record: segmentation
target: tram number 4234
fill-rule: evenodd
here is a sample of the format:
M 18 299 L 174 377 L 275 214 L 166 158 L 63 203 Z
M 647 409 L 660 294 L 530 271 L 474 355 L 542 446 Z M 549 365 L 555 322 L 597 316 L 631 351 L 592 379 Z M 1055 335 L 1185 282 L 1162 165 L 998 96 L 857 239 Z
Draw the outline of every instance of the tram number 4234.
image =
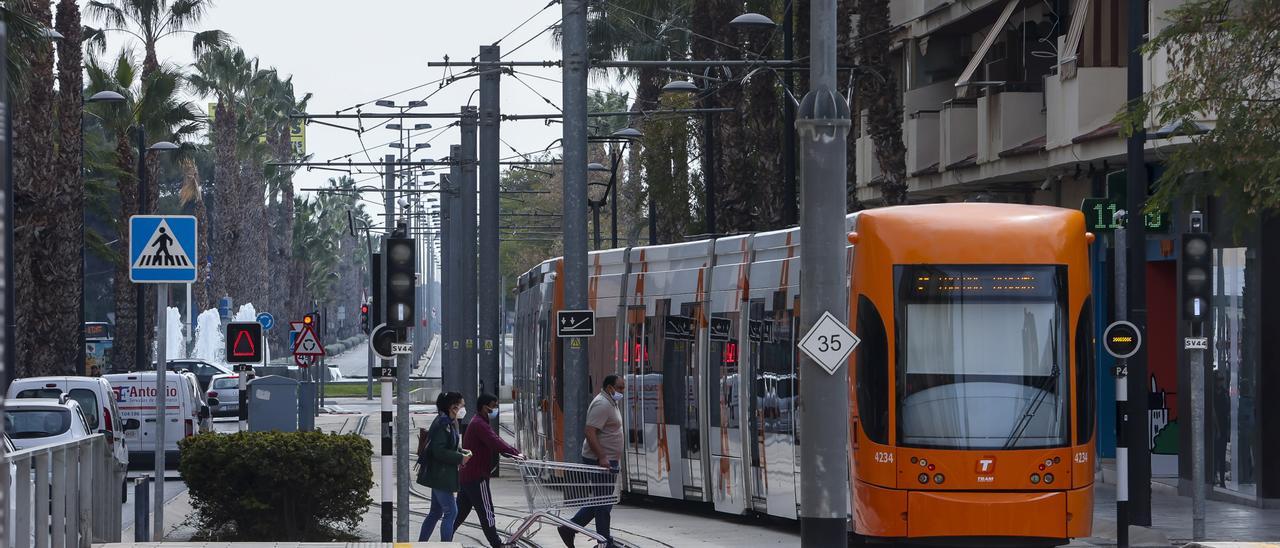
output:
M 874 460 L 879 463 L 894 463 L 894 453 L 885 451 L 877 451 L 874 455 Z

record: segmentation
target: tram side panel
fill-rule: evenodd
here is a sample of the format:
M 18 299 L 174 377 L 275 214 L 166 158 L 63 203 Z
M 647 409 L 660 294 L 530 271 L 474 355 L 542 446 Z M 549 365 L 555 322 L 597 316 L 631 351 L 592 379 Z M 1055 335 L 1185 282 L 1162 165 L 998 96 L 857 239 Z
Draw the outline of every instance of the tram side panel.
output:
M 753 240 L 754 256 L 748 273 L 749 291 L 744 305 L 748 323 L 748 339 L 745 348 L 746 401 L 748 405 L 748 484 L 751 489 L 751 507 L 756 511 L 793 520 L 798 516 L 798 436 L 795 407 L 798 390 L 796 336 L 799 282 L 798 229 L 757 234 Z
M 627 324 L 629 356 L 627 370 L 629 398 L 627 415 L 628 439 L 627 449 L 629 488 L 634 492 L 686 500 L 706 501 L 704 435 L 700 424 L 702 376 L 698 366 L 699 345 L 697 323 L 703 304 L 700 297 L 705 280 L 709 241 L 633 249 L 628 288 L 634 288 L 628 301 Z
M 738 514 L 746 513 L 750 499 L 743 456 L 747 441 L 744 426 L 747 422 L 743 395 L 747 386 L 742 370 L 740 343 L 744 339 L 746 323 L 742 308 L 747 292 L 747 274 L 750 258 L 750 235 L 717 239 L 708 293 L 707 360 L 707 435 L 712 493 L 711 499 L 717 511 Z

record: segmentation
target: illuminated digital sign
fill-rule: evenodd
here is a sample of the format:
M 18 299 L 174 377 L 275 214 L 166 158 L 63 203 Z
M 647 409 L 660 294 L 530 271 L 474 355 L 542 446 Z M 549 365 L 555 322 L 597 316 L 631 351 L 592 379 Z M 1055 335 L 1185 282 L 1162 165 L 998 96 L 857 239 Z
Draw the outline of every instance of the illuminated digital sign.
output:
M 907 294 L 914 300 L 919 299 L 941 298 L 997 296 L 1018 297 L 1051 297 L 1055 295 L 1057 282 L 1054 268 L 1042 266 L 1022 267 L 993 267 L 927 266 L 910 266 L 901 280 L 910 284 Z

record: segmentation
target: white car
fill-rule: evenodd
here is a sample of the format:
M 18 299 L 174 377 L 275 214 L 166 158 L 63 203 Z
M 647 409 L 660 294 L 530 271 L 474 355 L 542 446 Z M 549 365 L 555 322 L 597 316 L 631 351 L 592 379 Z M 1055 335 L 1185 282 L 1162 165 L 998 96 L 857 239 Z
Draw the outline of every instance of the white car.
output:
M 64 393 L 80 405 L 91 431 L 104 434 L 115 458 L 121 466 L 128 466 L 128 449 L 126 443 L 125 425 L 116 401 L 116 395 L 107 379 L 98 377 L 72 376 L 60 376 L 58 377 L 36 377 L 15 379 L 9 387 L 6 399 L 20 401 L 32 398 L 44 398 L 57 399 Z
M 79 404 L 67 395 L 63 395 L 58 399 L 41 399 L 9 400 L 4 403 L 4 430 L 10 437 L 18 450 L 44 445 L 63 443 L 90 437 L 93 433 Z
M 238 416 L 239 410 L 239 373 L 214 375 L 210 383 L 206 395 L 212 416 Z M 253 373 L 249 373 L 249 379 L 255 378 Z

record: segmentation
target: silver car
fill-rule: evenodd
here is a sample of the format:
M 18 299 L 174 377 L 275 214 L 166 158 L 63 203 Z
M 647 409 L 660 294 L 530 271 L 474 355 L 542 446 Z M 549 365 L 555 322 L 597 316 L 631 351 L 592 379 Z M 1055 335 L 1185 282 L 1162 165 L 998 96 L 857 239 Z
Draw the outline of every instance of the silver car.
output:
M 219 374 L 212 377 L 206 395 L 212 416 L 237 416 L 239 411 L 239 374 L 235 373 Z M 249 372 L 251 381 L 253 374 Z M 213 404 L 216 398 L 217 404 Z

